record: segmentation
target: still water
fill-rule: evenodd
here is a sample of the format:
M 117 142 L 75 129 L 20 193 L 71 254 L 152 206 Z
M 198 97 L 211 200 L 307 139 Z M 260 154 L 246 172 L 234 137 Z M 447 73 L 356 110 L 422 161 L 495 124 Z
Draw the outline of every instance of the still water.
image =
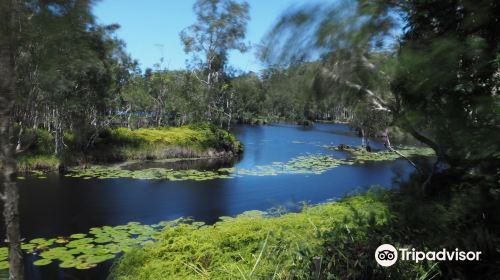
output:
M 317 203 L 341 197 L 355 191 L 361 191 L 372 185 L 377 184 L 389 187 L 406 178 L 412 170 L 404 160 L 389 162 L 380 162 L 360 165 L 340 166 L 322 174 L 281 174 L 277 176 L 245 176 L 238 178 L 201 181 L 180 181 L 121 179 L 84 179 L 65 177 L 54 174 L 44 179 L 28 178 L 20 183 L 21 201 L 21 227 L 24 238 L 66 236 L 74 233 L 85 232 L 92 227 L 108 225 L 114 226 L 134 221 L 150 224 L 182 217 L 192 217 L 197 220 L 213 223 L 221 216 L 233 216 L 248 210 L 266 210 L 272 208 L 286 208 L 292 211 L 297 210 L 299 202 Z M 287 125 L 249 126 L 243 125 L 235 128 L 234 132 L 243 143 L 245 147 L 244 155 L 236 162 L 204 161 L 188 161 L 175 163 L 177 168 L 191 168 L 207 169 L 231 166 L 238 168 L 251 168 L 257 165 L 267 165 L 277 161 L 285 162 L 295 157 L 309 153 L 314 154 L 330 154 L 342 158 L 344 154 L 326 149 L 320 146 L 344 144 L 360 146 L 361 140 L 347 125 L 331 124 L 317 124 L 310 127 Z M 74 269 L 58 269 L 56 264 L 41 268 L 33 266 L 29 257 L 26 263 L 26 279 L 105 279 L 111 263 L 106 263 L 88 271 L 78 271 Z M 374 148 L 381 148 L 380 143 L 373 143 Z

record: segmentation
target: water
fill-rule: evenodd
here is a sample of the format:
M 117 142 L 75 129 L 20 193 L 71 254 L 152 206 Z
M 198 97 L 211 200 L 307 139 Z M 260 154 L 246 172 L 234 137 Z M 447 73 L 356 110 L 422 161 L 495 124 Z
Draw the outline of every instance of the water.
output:
M 389 162 L 382 162 L 353 166 L 340 166 L 320 175 L 305 174 L 270 176 L 246 176 L 239 178 L 202 181 L 180 181 L 121 179 L 93 179 L 85 180 L 54 175 L 49 175 L 47 179 L 28 178 L 20 183 L 20 196 L 21 228 L 24 238 L 64 236 L 80 232 L 86 232 L 92 227 L 107 225 L 119 225 L 134 221 L 150 224 L 182 217 L 190 217 L 213 224 L 220 216 L 233 216 L 248 210 L 265 210 L 275 207 L 285 207 L 293 211 L 298 209 L 298 202 L 317 203 L 341 197 L 356 190 L 362 190 L 373 184 L 378 184 L 389 187 L 396 181 L 406 178 L 412 169 L 404 160 Z M 206 169 L 224 167 L 233 165 L 238 168 L 250 168 L 256 165 L 264 165 L 279 161 L 285 162 L 294 157 L 308 153 L 332 154 L 339 157 L 344 157 L 342 153 L 327 150 L 320 145 L 336 145 L 341 144 L 358 145 L 362 142 L 347 125 L 318 124 L 311 127 L 284 125 L 258 126 L 238 126 L 234 131 L 245 146 L 244 156 L 237 162 L 205 161 L 196 161 L 176 163 L 179 168 L 195 168 Z M 79 271 L 71 269 L 57 269 L 56 264 L 41 268 L 33 266 L 28 258 L 26 270 L 26 279 L 105 279 L 110 266 L 109 262 L 101 265 L 88 271 Z M 381 143 L 373 143 L 374 148 L 381 148 Z M 135 168 L 142 167 L 136 164 Z

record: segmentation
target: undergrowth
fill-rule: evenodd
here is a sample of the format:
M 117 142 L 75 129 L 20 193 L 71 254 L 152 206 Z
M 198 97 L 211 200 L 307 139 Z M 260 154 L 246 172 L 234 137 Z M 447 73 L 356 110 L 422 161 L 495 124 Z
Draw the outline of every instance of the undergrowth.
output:
M 125 128 L 107 129 L 102 130 L 91 146 L 85 149 L 87 143 L 78 143 L 77 139 L 83 138 L 81 136 L 77 137 L 71 133 L 65 133 L 64 140 L 64 147 L 59 155 L 55 156 L 54 145 L 54 136 L 45 129 L 26 129 L 22 137 L 23 151 L 17 158 L 19 171 L 42 170 L 57 170 L 61 164 L 70 165 L 81 163 L 104 162 L 115 162 L 129 160 L 160 159 L 178 157 L 209 157 L 232 156 L 241 153 L 244 148 L 235 136 L 228 132 L 215 126 L 206 124 L 197 124 L 180 127 L 142 128 L 135 130 L 129 130 Z
M 373 190 L 364 195 L 348 197 L 340 201 L 305 208 L 300 212 L 271 217 L 257 213 L 243 214 L 234 218 L 223 218 L 220 222 L 209 226 L 198 223 L 186 224 L 164 230 L 158 242 L 147 247 L 130 252 L 117 262 L 113 269 L 113 276 L 121 280 L 139 279 L 311 279 L 315 277 L 323 279 L 345 279 L 346 271 L 353 273 L 362 265 L 375 262 L 371 255 L 379 244 L 365 244 L 368 248 L 358 248 L 364 239 L 370 239 L 371 231 L 385 226 L 394 218 L 384 202 L 388 198 L 385 191 Z M 374 268 L 381 275 L 411 275 L 419 277 L 427 273 L 426 267 L 404 264 L 393 266 L 389 274 L 378 266 Z M 351 247 L 346 255 L 333 254 L 331 250 L 343 251 L 340 246 Z M 313 259 L 320 260 L 321 265 L 313 266 Z M 369 251 L 370 256 L 361 256 Z

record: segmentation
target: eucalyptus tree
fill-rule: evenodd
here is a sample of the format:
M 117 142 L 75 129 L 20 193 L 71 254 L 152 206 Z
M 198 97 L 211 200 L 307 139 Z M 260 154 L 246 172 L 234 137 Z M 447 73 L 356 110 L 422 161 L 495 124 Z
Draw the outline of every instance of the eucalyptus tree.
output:
M 185 29 L 180 33 L 180 37 L 183 44 L 185 52 L 193 54 L 193 60 L 195 67 L 193 74 L 202 85 L 204 89 L 205 101 L 208 106 L 206 113 L 206 118 L 212 122 L 221 122 L 224 117 L 229 117 L 228 111 L 234 95 L 230 90 L 229 82 L 226 73 L 226 69 L 229 52 L 233 50 L 244 52 L 249 48 L 244 41 L 247 24 L 249 20 L 249 5 L 245 1 L 227 0 L 198 0 L 193 7 L 197 20 L 194 24 Z

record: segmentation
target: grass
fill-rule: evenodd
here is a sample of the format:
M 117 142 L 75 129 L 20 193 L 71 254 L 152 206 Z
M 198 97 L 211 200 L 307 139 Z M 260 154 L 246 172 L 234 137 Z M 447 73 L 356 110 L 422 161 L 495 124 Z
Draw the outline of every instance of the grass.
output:
M 214 157 L 232 155 L 241 153 L 243 148 L 241 143 L 233 135 L 226 131 L 211 125 L 201 124 L 178 127 L 156 128 L 143 128 L 135 130 L 129 130 L 125 128 L 119 128 L 102 132 L 96 144 L 95 150 L 91 152 L 91 156 L 98 162 L 131 160 L 158 159 L 181 157 L 185 158 L 194 157 Z
M 17 167 L 19 171 L 23 172 L 27 172 L 33 170 L 42 170 L 46 171 L 57 170 L 60 164 L 60 159 L 54 155 L 46 155 L 28 154 L 26 155 L 22 155 L 17 158 Z
M 125 128 L 107 129 L 100 132 L 93 147 L 84 153 L 82 151 L 83 144 L 77 142 L 75 135 L 69 133 L 65 133 L 65 142 L 67 146 L 61 156 L 55 156 L 53 147 L 54 139 L 50 133 L 42 129 L 28 129 L 24 135 L 23 143 L 31 143 L 27 151 L 18 157 L 19 171 L 41 170 L 48 171 L 57 170 L 60 164 L 71 165 L 82 163 L 121 162 L 119 161 L 174 158 L 213 157 L 231 156 L 241 153 L 244 148 L 235 136 L 226 131 L 214 126 L 206 124 L 199 124 L 179 127 L 153 128 L 143 128 L 135 130 L 129 130 Z
M 245 213 L 234 218 L 227 217 L 213 225 L 187 224 L 165 229 L 156 243 L 145 248 L 131 251 L 116 263 L 113 269 L 113 276 L 117 279 L 125 280 L 148 279 L 154 280 L 163 279 L 312 279 L 312 261 L 315 257 L 330 256 L 325 250 L 327 242 L 331 241 L 333 231 L 339 228 L 355 234 L 349 238 L 359 238 L 367 235 L 366 225 L 368 220 L 373 227 L 384 226 L 392 219 L 390 211 L 384 202 L 385 191 L 371 191 L 364 195 L 348 197 L 338 202 L 327 203 L 305 208 L 299 213 L 291 213 L 275 217 L 270 217 L 258 212 Z M 333 260 L 323 259 L 325 267 Z M 336 262 L 343 264 L 343 260 L 339 258 Z M 321 273 L 326 276 L 327 272 Z

